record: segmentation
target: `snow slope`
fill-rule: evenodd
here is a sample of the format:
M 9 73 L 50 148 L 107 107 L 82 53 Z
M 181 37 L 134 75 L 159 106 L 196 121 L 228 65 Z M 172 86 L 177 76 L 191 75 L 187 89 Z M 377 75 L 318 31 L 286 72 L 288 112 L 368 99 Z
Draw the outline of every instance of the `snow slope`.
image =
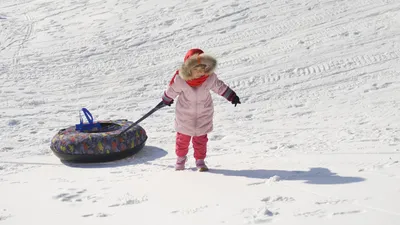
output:
M 331 224 L 394 225 L 399 223 L 400 177 L 400 41 L 400 0 L 297 0 L 253 1 L 113 0 L 51 1 L 47 0 L 1 0 L 0 8 L 0 224 L 113 224 L 305 224 L 310 225 Z M 186 171 L 174 172 L 174 107 L 161 109 L 141 123 L 149 135 L 145 148 L 133 157 L 116 162 L 92 165 L 62 164 L 50 149 L 50 140 L 58 130 L 79 123 L 78 112 L 83 107 L 89 108 L 96 120 L 109 119 L 127 119 L 135 121 L 156 105 L 174 72 L 181 63 L 187 50 L 197 46 L 220 59 L 217 74 L 238 93 L 243 103 L 235 107 L 221 97 L 213 94 L 215 105 L 215 129 L 210 135 L 208 162 L 210 173 L 193 172 L 194 161 L 191 156 Z

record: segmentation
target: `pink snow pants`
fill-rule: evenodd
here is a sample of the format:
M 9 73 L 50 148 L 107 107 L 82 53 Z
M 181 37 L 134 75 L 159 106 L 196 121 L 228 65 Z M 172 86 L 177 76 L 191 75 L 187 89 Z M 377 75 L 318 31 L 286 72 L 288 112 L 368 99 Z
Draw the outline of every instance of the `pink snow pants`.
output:
M 187 155 L 189 147 L 190 142 L 192 138 L 192 140 L 194 151 L 194 157 L 196 160 L 199 159 L 204 159 L 206 158 L 207 148 L 207 143 L 208 141 L 207 134 L 200 136 L 193 136 L 193 137 L 177 132 L 176 137 L 176 154 L 178 157 L 182 157 Z

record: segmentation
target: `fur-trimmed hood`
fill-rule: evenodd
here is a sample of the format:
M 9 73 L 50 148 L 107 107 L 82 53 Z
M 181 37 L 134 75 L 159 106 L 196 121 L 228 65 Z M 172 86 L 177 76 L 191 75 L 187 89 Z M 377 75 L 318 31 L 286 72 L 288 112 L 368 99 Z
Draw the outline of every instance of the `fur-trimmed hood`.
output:
M 187 58 L 179 70 L 179 76 L 184 80 L 189 80 L 193 79 L 190 74 L 190 70 L 197 65 L 202 64 L 206 65 L 206 74 L 209 75 L 213 74 L 216 68 L 217 64 L 217 60 L 213 57 L 209 55 L 205 54 L 195 54 Z

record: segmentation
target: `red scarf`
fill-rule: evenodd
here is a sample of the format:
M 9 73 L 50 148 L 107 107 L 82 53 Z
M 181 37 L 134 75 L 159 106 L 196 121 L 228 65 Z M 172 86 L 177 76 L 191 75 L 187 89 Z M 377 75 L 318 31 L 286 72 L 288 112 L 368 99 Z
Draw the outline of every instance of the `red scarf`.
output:
M 197 87 L 199 86 L 206 81 L 209 76 L 208 75 L 204 75 L 198 78 L 186 81 L 186 83 L 192 87 Z
M 189 80 L 186 81 L 187 84 L 192 87 L 197 87 L 199 86 L 206 81 L 209 76 L 208 75 L 204 75 L 200 77 L 195 79 Z M 169 84 L 171 86 L 174 82 L 175 77 L 179 74 L 179 70 L 178 69 L 172 78 Z

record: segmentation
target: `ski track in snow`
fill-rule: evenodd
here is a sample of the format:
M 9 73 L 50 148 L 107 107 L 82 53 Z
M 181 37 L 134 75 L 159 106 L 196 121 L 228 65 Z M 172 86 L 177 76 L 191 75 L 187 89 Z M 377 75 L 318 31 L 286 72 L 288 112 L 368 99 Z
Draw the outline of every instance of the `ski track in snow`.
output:
M 400 29 L 400 2 L 392 0 L 315 1 L 224 1 L 92 0 L 59 2 L 15 0 L 5 0 L 0 3 L 0 195 L 0 224 L 21 224 L 34 221 L 62 224 L 108 224 L 116 222 L 131 225 L 133 216 L 136 222 L 179 224 L 224 224 L 336 224 L 350 221 L 354 224 L 396 224 L 400 216 L 395 199 L 399 197 L 400 141 L 399 117 L 400 101 L 400 54 L 398 36 Z M 49 147 L 51 138 L 58 130 L 79 123 L 78 112 L 83 107 L 89 108 L 95 119 L 122 119 L 136 120 L 157 104 L 174 72 L 180 65 L 187 50 L 196 47 L 202 48 L 219 59 L 217 75 L 238 93 L 242 103 L 235 108 L 223 98 L 213 94 L 215 105 L 214 130 L 209 136 L 209 173 L 195 173 L 193 158 L 187 162 L 188 170 L 180 172 L 173 172 L 175 135 L 173 130 L 174 108 L 163 108 L 141 123 L 149 135 L 146 147 L 135 156 L 115 162 L 94 165 L 64 164 L 55 157 Z

